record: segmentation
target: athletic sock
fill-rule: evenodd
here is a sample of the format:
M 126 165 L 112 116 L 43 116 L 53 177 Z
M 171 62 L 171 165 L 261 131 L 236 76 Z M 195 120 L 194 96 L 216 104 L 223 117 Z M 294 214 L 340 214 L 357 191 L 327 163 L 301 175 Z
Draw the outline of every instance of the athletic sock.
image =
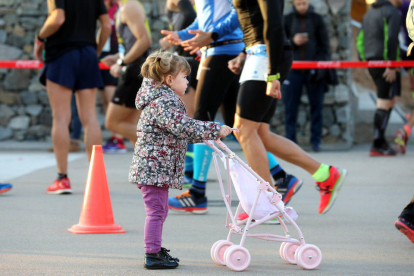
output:
M 329 166 L 325 164 L 321 164 L 321 165 L 319 168 L 312 176 L 315 180 L 317 182 L 323 182 L 327 180 L 329 178 L 330 174 L 329 170 L 330 168 Z
M 389 111 L 381 109 L 377 109 L 375 113 L 374 120 L 374 139 L 373 143 L 374 147 L 381 147 L 383 142 L 385 141 L 385 130 L 387 126 L 388 122 L 389 115 Z
M 408 125 L 406 125 L 403 127 L 407 134 L 407 137 L 409 137 L 411 133 L 411 127 Z
M 63 174 L 59 173 L 58 174 L 57 180 L 59 181 L 63 179 L 63 178 L 67 178 L 68 177 L 67 174 Z
M 185 157 L 185 175 L 190 178 L 193 178 L 193 171 L 194 155 L 193 148 L 194 150 L 194 145 L 192 144 L 188 144 L 187 151 Z
M 211 163 L 212 155 L 213 150 L 205 144 L 194 144 L 194 169 L 192 189 L 193 191 L 198 193 L 202 198 L 205 193 L 206 184 L 208 171 Z
M 198 181 L 193 179 L 192 186 L 190 189 L 191 194 L 192 194 L 197 198 L 201 198 L 205 196 L 205 194 L 206 182 L 204 182 Z

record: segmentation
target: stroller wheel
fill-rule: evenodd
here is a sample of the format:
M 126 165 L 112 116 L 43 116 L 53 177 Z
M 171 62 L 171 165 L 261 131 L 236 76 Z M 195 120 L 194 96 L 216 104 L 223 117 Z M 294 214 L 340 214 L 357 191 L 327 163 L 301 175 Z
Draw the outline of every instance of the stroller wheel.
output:
M 222 241 L 218 242 L 214 250 L 214 255 L 213 260 L 218 264 L 222 265 L 226 265 L 225 259 L 224 258 L 224 254 L 227 248 L 233 245 L 233 243 L 229 241 L 225 240 L 220 240 Z
M 285 245 L 286 247 L 287 242 L 282 242 L 282 244 L 281 244 L 279 252 L 281 257 L 284 261 L 289 262 L 285 259 L 284 254 L 284 250 L 283 252 Z
M 221 264 L 222 263 L 218 263 L 218 262 L 215 258 L 215 257 L 214 253 L 217 246 L 220 242 L 227 241 L 225 240 L 219 240 L 215 242 L 211 248 L 211 257 L 215 263 L 216 262 L 217 264 Z
M 226 256 L 226 263 L 227 267 L 228 267 L 234 271 L 242 271 L 246 269 L 249 265 L 251 260 L 251 257 L 249 251 L 245 248 L 239 245 L 233 245 L 227 249 L 225 254 Z
M 280 249 L 282 252 L 282 258 L 286 261 L 291 264 L 296 264 L 295 256 L 295 252 L 299 246 L 298 244 L 291 243 L 287 242 L 284 246 L 282 250 L 282 248 Z M 283 245 L 282 243 L 282 245 L 281 248 Z
M 320 250 L 317 246 L 311 244 L 307 244 L 305 245 L 300 247 L 296 252 L 295 258 L 297 262 L 298 266 L 299 266 L 305 269 L 314 269 L 319 266 L 322 260 L 322 254 Z

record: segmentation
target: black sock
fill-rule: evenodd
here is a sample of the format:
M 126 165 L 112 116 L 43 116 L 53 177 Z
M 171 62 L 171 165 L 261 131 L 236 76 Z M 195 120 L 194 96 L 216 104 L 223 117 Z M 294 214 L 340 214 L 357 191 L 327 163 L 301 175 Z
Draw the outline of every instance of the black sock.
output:
M 387 126 L 388 122 L 389 114 L 390 111 L 385 110 L 381 109 L 377 109 L 375 113 L 374 120 L 374 137 L 373 146 L 376 147 L 381 147 L 382 145 L 385 141 L 385 130 Z
M 193 171 L 185 171 L 185 173 L 184 173 L 186 177 L 193 179 Z
M 58 174 L 57 180 L 59 181 L 63 179 L 63 178 L 67 178 L 68 177 L 67 174 L 63 174 L 59 173 Z
M 270 170 L 271 173 L 273 178 L 276 182 L 276 186 L 277 185 L 279 181 L 280 183 L 280 179 L 284 180 L 286 177 L 286 173 L 282 168 L 279 164 Z
M 192 186 L 189 190 L 191 195 L 192 195 L 196 198 L 198 199 L 201 198 L 205 197 L 205 189 Z

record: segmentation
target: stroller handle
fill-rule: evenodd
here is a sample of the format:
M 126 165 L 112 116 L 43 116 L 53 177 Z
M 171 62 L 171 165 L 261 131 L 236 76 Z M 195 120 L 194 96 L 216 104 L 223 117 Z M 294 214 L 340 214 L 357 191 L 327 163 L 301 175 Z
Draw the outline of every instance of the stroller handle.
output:
M 209 146 L 211 148 L 222 158 L 224 157 L 223 152 L 216 147 L 212 142 L 212 141 L 207 140 L 203 140 L 203 142 Z M 232 152 L 221 142 L 220 137 L 216 140 L 215 139 L 215 143 L 219 145 L 222 149 L 231 154 Z M 239 129 L 235 128 L 231 128 L 232 132 L 233 131 L 239 132 Z

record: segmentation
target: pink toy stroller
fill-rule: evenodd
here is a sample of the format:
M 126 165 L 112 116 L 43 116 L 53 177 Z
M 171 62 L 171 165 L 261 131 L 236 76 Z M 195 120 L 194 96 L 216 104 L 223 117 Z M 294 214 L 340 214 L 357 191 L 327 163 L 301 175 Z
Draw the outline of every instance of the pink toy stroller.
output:
M 208 146 L 214 150 L 213 157 L 223 198 L 227 209 L 226 227 L 230 229 L 227 240 L 220 240 L 214 243 L 211 249 L 211 257 L 217 264 L 226 266 L 235 271 L 243 271 L 250 265 L 251 258 L 249 251 L 243 247 L 246 237 L 251 237 L 265 240 L 282 242 L 279 252 L 283 260 L 292 264 L 296 264 L 305 269 L 315 269 L 321 262 L 322 258 L 322 254 L 320 250 L 317 246 L 305 243 L 305 240 L 300 229 L 294 221 L 297 217 L 296 212 L 290 207 L 286 208 L 282 200 L 282 196 L 268 183 L 266 182 L 257 174 L 222 142 L 217 139 L 216 143 L 225 153 L 218 149 L 212 141 L 204 141 Z M 249 230 L 265 222 L 276 218 L 284 230 L 285 236 L 269 234 L 248 234 Z M 217 160 L 217 156 L 222 160 L 227 171 L 228 195 L 226 195 Z M 230 207 L 232 198 L 231 191 L 231 183 L 232 181 L 239 200 L 239 204 L 234 216 Z M 290 223 L 295 229 L 300 239 L 291 238 L 285 222 Z M 237 223 L 238 216 L 242 208 L 250 216 L 246 219 Z M 231 240 L 233 234 L 242 235 L 240 245 L 234 245 Z

